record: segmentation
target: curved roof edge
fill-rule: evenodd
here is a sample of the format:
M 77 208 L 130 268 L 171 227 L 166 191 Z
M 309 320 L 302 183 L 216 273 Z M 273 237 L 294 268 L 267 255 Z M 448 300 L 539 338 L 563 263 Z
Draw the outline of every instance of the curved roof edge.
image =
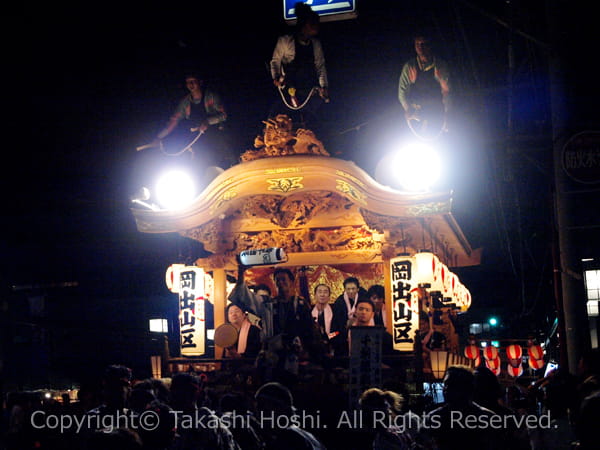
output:
M 374 213 L 392 217 L 423 217 L 450 213 L 451 201 L 451 193 L 415 193 L 399 191 L 379 183 L 353 162 L 325 156 L 309 155 L 289 155 L 276 157 L 264 158 L 241 163 L 226 170 L 215 178 L 196 198 L 188 207 L 177 211 L 131 208 L 138 231 L 148 233 L 161 233 L 178 232 L 204 224 L 216 218 L 223 217 L 232 209 L 243 203 L 245 199 L 258 195 L 289 196 L 318 191 L 328 191 L 340 195 L 360 208 Z

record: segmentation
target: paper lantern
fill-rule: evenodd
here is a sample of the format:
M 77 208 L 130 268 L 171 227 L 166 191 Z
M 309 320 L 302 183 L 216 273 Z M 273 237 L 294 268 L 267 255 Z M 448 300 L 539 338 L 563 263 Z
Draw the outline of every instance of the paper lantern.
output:
M 539 345 L 533 344 L 535 345 L 531 345 L 528 349 L 528 354 L 530 359 L 541 360 L 543 359 L 543 350 L 541 346 Z
M 501 373 L 501 367 L 499 363 L 498 366 L 498 367 L 494 369 L 489 369 L 497 376 L 499 376 Z
M 498 351 L 497 347 L 490 345 L 489 345 L 484 348 L 483 353 L 486 360 L 493 360 L 498 358 Z
M 522 375 L 523 373 L 523 367 L 520 363 L 517 367 L 513 367 L 510 363 L 507 366 L 507 372 L 510 376 L 514 377 L 518 377 Z
M 522 359 L 509 359 L 508 362 L 512 367 L 519 367 L 522 363 Z
M 175 293 L 179 293 L 180 287 L 180 281 L 179 276 L 180 272 L 185 270 L 185 264 L 171 264 L 167 269 L 165 275 L 165 280 L 167 287 L 171 292 Z
M 518 360 L 522 358 L 522 349 L 520 345 L 514 345 L 514 344 L 506 347 L 506 354 L 508 359 L 511 360 Z
M 544 364 L 545 364 L 543 359 L 539 359 L 529 358 L 529 366 L 533 369 L 537 370 L 543 368 Z
M 493 371 L 495 371 L 499 366 L 500 368 L 500 358 L 496 358 L 494 359 L 487 359 L 485 363 L 487 368 Z
M 481 364 L 481 357 L 478 355 L 473 361 L 473 367 L 479 367 Z
M 473 360 L 479 357 L 480 353 L 479 349 L 480 348 L 475 345 L 469 345 L 465 347 L 464 351 L 464 355 L 468 358 Z

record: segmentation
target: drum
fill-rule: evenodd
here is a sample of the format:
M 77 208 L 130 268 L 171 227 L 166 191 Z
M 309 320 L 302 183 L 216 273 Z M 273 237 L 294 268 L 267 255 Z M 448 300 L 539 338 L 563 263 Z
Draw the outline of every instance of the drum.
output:
M 229 323 L 224 323 L 215 329 L 214 339 L 215 345 L 223 348 L 227 348 L 233 346 L 237 342 L 238 338 L 238 331 L 235 326 Z

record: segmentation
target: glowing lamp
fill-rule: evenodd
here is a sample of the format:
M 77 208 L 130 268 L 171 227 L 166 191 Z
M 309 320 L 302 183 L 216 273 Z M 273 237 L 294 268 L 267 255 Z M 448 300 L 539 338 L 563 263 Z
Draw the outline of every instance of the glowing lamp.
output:
M 195 199 L 195 184 L 190 175 L 182 171 L 172 171 L 165 174 L 157 181 L 156 188 L 156 193 L 158 198 L 158 202 L 163 208 L 171 210 L 178 210 L 186 207 Z
M 523 371 L 523 367 L 520 363 L 518 366 L 514 367 L 510 364 L 508 364 L 507 367 L 507 373 L 511 376 L 516 378 L 522 375 L 524 370 Z
M 464 351 L 464 355 L 468 358 L 472 360 L 479 358 L 480 352 L 479 353 L 479 349 L 480 348 L 475 345 L 469 345 L 465 347 Z
M 492 360 L 498 359 L 499 357 L 498 350 L 496 346 L 490 345 L 491 346 L 486 346 L 483 351 L 484 356 L 487 361 Z
M 541 360 L 542 360 L 544 355 L 542 347 L 540 345 L 534 344 L 535 345 L 531 345 L 528 349 L 528 354 L 530 359 Z
M 448 366 L 448 360 L 449 352 L 441 350 L 430 351 L 430 358 L 432 370 L 432 373 L 435 379 L 441 379 L 444 377 L 446 370 Z
M 185 268 L 185 264 L 172 264 L 166 269 L 165 280 L 168 289 L 173 293 L 178 293 L 180 288 L 179 273 Z
M 520 345 L 516 345 L 514 344 L 506 347 L 506 354 L 508 359 L 511 360 L 520 360 L 522 357 L 522 349 Z
M 545 364 L 543 359 L 537 359 L 529 358 L 529 365 L 531 369 L 537 370 L 543 368 L 544 364 Z
M 496 358 L 494 359 L 490 359 L 486 360 L 485 364 L 487 368 L 493 371 L 494 371 L 500 367 L 500 358 Z

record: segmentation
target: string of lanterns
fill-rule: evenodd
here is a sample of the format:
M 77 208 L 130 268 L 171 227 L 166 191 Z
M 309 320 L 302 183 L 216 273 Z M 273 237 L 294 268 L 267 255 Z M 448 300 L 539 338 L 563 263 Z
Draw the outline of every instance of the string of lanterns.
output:
M 493 372 L 497 376 L 501 374 L 501 363 L 500 352 L 498 348 L 492 345 L 483 347 L 483 350 L 473 342 L 464 347 L 464 356 L 473 362 L 474 367 L 480 366 L 482 353 L 486 367 Z M 506 367 L 506 372 L 513 377 L 518 377 L 522 375 L 524 371 L 523 364 L 523 349 L 520 345 L 512 344 L 505 348 L 507 362 Z M 543 368 L 545 363 L 543 347 L 530 341 L 527 348 L 527 360 L 530 368 L 536 370 Z

